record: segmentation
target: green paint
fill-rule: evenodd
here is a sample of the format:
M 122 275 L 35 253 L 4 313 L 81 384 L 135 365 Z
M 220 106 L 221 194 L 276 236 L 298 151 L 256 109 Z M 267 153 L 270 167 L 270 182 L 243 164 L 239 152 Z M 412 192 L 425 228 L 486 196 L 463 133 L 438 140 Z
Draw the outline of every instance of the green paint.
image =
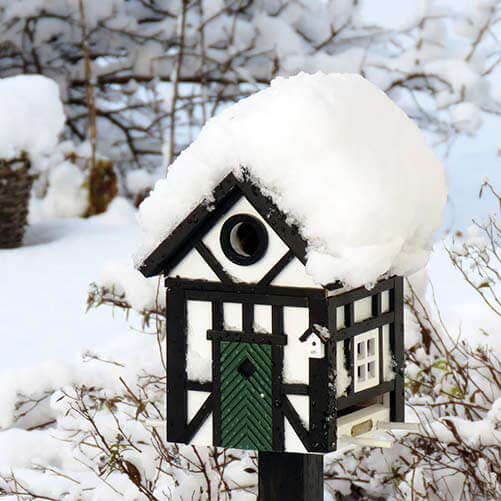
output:
M 221 342 L 221 386 L 220 390 L 221 398 L 221 435 L 223 447 L 268 451 L 272 449 L 272 354 L 271 345 L 229 342 Z M 250 376 L 243 375 L 239 369 L 247 358 L 254 370 Z

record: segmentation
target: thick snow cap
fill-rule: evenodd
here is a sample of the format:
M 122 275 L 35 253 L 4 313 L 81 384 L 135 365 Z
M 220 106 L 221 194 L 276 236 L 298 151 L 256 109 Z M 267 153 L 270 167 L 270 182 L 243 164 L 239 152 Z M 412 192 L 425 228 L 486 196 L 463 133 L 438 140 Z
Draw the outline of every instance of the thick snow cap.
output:
M 22 75 L 18 76 L 0 79 L 0 159 L 10 159 L 16 157 L 23 151 L 29 154 L 31 160 L 36 162 L 39 156 L 50 151 L 57 144 L 58 136 L 64 125 L 65 119 L 63 107 L 60 98 L 58 86 L 55 81 L 40 75 Z
M 170 167 L 166 178 L 158 181 L 152 193 L 140 206 L 140 217 L 145 236 L 143 246 L 138 256 L 138 264 L 200 203 L 210 199 L 213 188 L 231 171 L 241 177 L 243 167 L 248 170 L 254 180 L 284 213 L 297 223 L 308 246 L 306 270 L 317 283 L 325 284 L 340 280 L 350 287 L 369 285 L 385 274 L 408 275 L 426 264 L 433 234 L 440 224 L 447 193 L 443 168 L 417 127 L 383 92 L 360 76 L 353 74 L 300 74 L 289 78 L 275 78 L 269 87 L 227 108 L 207 123 L 194 143 L 184 151 Z

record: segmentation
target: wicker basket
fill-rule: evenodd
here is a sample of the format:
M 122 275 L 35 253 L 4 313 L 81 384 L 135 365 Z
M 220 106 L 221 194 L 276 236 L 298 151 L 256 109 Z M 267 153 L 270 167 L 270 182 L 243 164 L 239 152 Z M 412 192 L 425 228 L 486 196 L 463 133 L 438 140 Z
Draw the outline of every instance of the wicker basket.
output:
M 0 160 L 0 248 L 12 248 L 19 247 L 22 243 L 24 232 L 24 228 L 27 222 L 28 206 L 33 178 L 29 172 L 30 164 L 26 158 L 9 161 Z

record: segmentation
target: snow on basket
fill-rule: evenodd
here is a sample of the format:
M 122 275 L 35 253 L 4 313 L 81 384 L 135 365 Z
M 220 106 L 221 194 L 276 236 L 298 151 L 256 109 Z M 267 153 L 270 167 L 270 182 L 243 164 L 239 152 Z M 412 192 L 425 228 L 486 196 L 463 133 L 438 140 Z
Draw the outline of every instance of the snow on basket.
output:
M 0 248 L 16 247 L 21 244 L 28 211 L 28 201 L 32 184 L 31 167 L 39 165 L 44 154 L 49 152 L 56 144 L 64 123 L 65 118 L 57 84 L 48 78 L 36 75 L 27 75 L 0 79 Z
M 376 87 L 357 75 L 317 74 L 275 79 L 271 86 L 223 111 L 203 128 L 197 140 L 179 156 L 139 209 L 146 240 L 137 264 L 144 276 L 165 275 L 167 294 L 167 377 L 168 391 L 167 436 L 169 441 L 269 451 L 324 452 L 335 450 L 342 441 L 377 441 L 376 431 L 404 420 L 403 383 L 403 276 L 425 264 L 432 236 L 440 221 L 446 197 L 443 169 L 412 121 Z

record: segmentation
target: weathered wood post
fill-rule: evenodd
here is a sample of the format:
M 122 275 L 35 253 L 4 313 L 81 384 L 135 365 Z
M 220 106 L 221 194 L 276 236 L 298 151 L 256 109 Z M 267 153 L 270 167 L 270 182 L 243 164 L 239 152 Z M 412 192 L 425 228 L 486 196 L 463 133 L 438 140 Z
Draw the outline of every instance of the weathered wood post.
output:
M 275 452 L 258 452 L 258 501 L 323 501 L 323 456 L 316 454 L 282 453 Z

